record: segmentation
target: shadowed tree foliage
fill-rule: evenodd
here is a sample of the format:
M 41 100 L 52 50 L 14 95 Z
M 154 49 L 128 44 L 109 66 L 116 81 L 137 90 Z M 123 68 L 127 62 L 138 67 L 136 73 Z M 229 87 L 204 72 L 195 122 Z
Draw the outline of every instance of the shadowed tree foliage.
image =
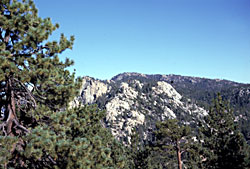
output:
M 103 127 L 101 121 L 104 117 L 104 112 L 99 111 L 96 106 L 86 106 L 55 113 L 51 118 L 49 125 L 38 126 L 32 130 L 31 134 L 30 134 L 24 138 L 27 143 L 26 149 L 19 153 L 24 155 L 19 158 L 26 158 L 30 159 L 26 163 L 25 167 L 30 168 L 48 168 L 52 167 L 57 168 L 126 168 L 125 150 L 121 143 L 116 141 L 108 130 Z M 51 160 L 42 157 L 48 154 Z
M 20 2 L 16 0 L 4 0 L 0 2 L 0 8 L 1 12 L 0 17 L 0 85 L 0 106 L 2 114 L 2 122 L 1 126 L 2 131 L 5 136 L 13 136 L 22 135 L 22 133 L 29 133 L 28 127 L 38 124 L 42 121 L 46 120 L 48 110 L 58 111 L 61 107 L 66 107 L 77 93 L 80 83 L 74 83 L 75 79 L 66 68 L 74 63 L 68 59 L 64 62 L 60 61 L 58 55 L 67 49 L 71 49 L 73 44 L 74 36 L 69 40 L 62 34 L 59 42 L 54 41 L 52 42 L 47 41 L 49 36 L 59 25 L 52 25 L 50 18 L 43 19 L 38 17 L 36 8 L 32 0 Z
M 186 125 L 182 125 L 178 120 L 174 119 L 170 119 L 165 121 L 156 124 L 156 129 L 157 129 L 155 133 L 156 135 L 156 148 L 160 151 L 166 151 L 169 156 L 170 157 L 165 165 L 169 168 L 176 168 L 180 169 L 185 168 L 195 168 L 197 167 L 196 163 L 196 159 L 195 156 L 197 155 L 195 151 L 197 149 L 197 145 L 192 137 L 192 131 L 190 127 Z
M 72 49 L 74 38 L 73 36 L 68 40 L 62 33 L 59 41 L 48 41 L 49 36 L 60 26 L 57 24 L 53 25 L 49 17 L 44 19 L 38 17 L 38 12 L 32 0 L 0 0 L 0 108 L 1 112 L 0 131 L 0 164 L 2 168 L 107 168 L 125 168 L 125 163 L 123 153 L 124 149 L 120 143 L 116 142 L 107 130 L 102 128 L 101 121 L 104 114 L 94 107 L 69 108 L 70 101 L 77 95 L 81 80 L 74 77 L 66 68 L 74 63 L 67 58 L 64 62 L 59 60 L 58 55 L 67 49 Z
M 198 148 L 198 142 L 194 141 L 194 137 L 191 136 L 195 135 L 189 126 L 181 124 L 178 120 L 174 119 L 167 120 L 156 123 L 156 129 L 154 132 L 154 138 L 152 142 L 147 143 L 144 147 L 140 148 L 137 154 L 137 164 L 140 168 L 155 169 L 160 169 L 158 168 L 166 169 L 179 168 L 177 169 L 186 168 L 191 168 L 193 169 L 198 168 L 199 159 Z M 139 167 L 134 167 L 137 168 Z
M 142 142 L 141 138 L 137 129 L 135 127 L 132 132 L 131 139 L 131 143 L 128 149 L 130 150 L 128 156 L 128 157 L 130 161 L 130 168 L 140 169 L 144 169 L 147 168 L 147 161 L 146 161 L 148 157 L 148 153 L 147 148 Z
M 249 147 L 246 142 L 243 136 L 238 129 L 235 123 L 233 114 L 232 110 L 227 103 L 223 101 L 221 96 L 218 93 L 218 95 L 210 109 L 208 116 L 205 117 L 205 122 L 200 129 L 201 143 L 203 148 L 201 152 L 202 159 L 202 168 L 211 169 L 220 169 L 224 168 L 241 169 L 249 168 Z
M 59 42 L 54 41 L 52 42 L 47 41 L 52 32 L 58 27 L 58 23 L 54 26 L 49 18 L 43 19 L 37 16 L 38 12 L 32 0 L 25 0 L 21 2 L 16 0 L 2 0 L 0 3 L 0 88 L 0 98 L 1 120 L 0 128 L 2 137 L 0 139 L 1 143 L 7 140 L 13 144 L 6 146 L 5 144 L 0 144 L 2 151 L 9 151 L 11 155 L 9 159 L 4 161 L 5 168 L 10 163 L 17 163 L 19 159 L 18 152 L 27 146 L 24 137 L 33 132 L 32 128 L 46 123 L 50 121 L 50 116 L 59 111 L 59 108 L 66 107 L 76 94 L 80 84 L 78 78 L 75 83 L 74 73 L 72 76 L 66 68 L 74 63 L 68 59 L 64 62 L 60 61 L 58 55 L 67 49 L 71 49 L 73 44 L 74 36 L 69 40 L 62 34 Z M 0 158 L 1 161 L 7 158 Z M 19 163 L 25 163 L 23 160 Z

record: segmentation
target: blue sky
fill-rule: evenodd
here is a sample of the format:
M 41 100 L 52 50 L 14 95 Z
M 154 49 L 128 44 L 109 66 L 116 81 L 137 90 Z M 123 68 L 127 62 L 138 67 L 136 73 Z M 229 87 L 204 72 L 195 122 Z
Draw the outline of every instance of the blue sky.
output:
M 67 36 L 74 35 L 76 39 L 74 45 L 73 50 L 67 50 L 61 57 L 69 57 L 75 61 L 74 67 L 78 76 L 83 76 L 87 75 L 100 79 L 109 79 L 119 73 L 126 72 L 134 72 L 150 74 L 174 74 L 212 78 L 228 79 L 239 82 L 250 83 L 250 0 L 71 0 L 35 0 L 36 5 L 39 10 L 39 15 L 43 18 L 50 17 L 54 23 L 60 23 L 60 28 L 53 35 L 50 39 L 59 39 L 61 32 Z

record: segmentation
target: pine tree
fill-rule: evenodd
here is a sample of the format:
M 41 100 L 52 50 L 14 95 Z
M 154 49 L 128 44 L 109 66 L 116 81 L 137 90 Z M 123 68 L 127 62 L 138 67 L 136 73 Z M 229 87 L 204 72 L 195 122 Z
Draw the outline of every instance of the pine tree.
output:
M 187 168 L 195 168 L 197 167 L 196 162 L 194 157 L 195 153 L 195 149 L 197 149 L 196 143 L 195 142 L 192 137 L 192 131 L 190 127 L 185 125 L 181 125 L 179 121 L 175 119 L 170 119 L 165 121 L 157 123 L 156 126 L 156 132 L 155 130 L 156 138 L 156 143 L 153 150 L 157 150 L 155 154 L 162 154 L 161 156 L 165 155 L 165 158 L 168 157 L 165 161 L 166 164 L 161 165 L 163 168 L 170 167 L 178 166 L 178 169 L 182 169 L 184 164 L 186 169 Z M 173 162 L 173 158 L 175 162 Z
M 31 134 L 25 137 L 26 144 L 26 149 L 22 152 L 25 158 L 32 159 L 30 162 L 25 164 L 25 167 L 30 168 L 50 168 L 52 165 L 55 168 L 69 168 L 67 169 L 76 168 L 124 168 L 129 167 L 125 164 L 127 163 L 125 149 L 122 144 L 115 140 L 109 131 L 102 127 L 101 121 L 104 116 L 104 112 L 99 110 L 96 106 L 86 106 L 82 107 L 78 107 L 55 113 L 51 118 L 49 125 L 38 126 L 32 130 Z M 43 160 L 44 152 L 50 156 L 52 162 L 46 162 L 46 158 Z
M 232 110 L 227 103 L 223 101 L 221 96 L 218 93 L 218 97 L 215 99 L 207 117 L 205 117 L 205 121 L 200 129 L 201 132 L 200 137 L 201 143 L 203 148 L 201 152 L 202 159 L 202 167 L 208 169 L 220 169 L 224 168 L 241 169 L 249 167 L 249 159 L 248 155 L 249 151 L 249 148 L 243 136 L 238 129 L 234 121 L 234 118 Z
M 148 156 L 147 151 L 147 149 L 145 145 L 143 145 L 142 141 L 141 141 L 139 133 L 137 129 L 135 128 L 134 128 L 131 135 L 131 139 L 129 147 L 129 156 L 128 154 L 130 161 L 130 168 L 140 169 L 147 168 L 147 163 L 146 161 Z
M 16 135 L 20 132 L 28 133 L 29 131 L 27 127 L 30 121 L 38 123 L 41 119 L 40 117 L 44 118 L 46 110 L 59 110 L 61 107 L 66 106 L 75 95 L 79 87 L 79 83 L 74 83 L 75 79 L 66 68 L 74 63 L 68 59 L 64 62 L 60 62 L 58 55 L 67 49 L 71 49 L 73 44 L 74 39 L 73 35 L 68 41 L 62 33 L 59 43 L 55 41 L 51 42 L 47 41 L 49 36 L 58 26 L 58 24 L 53 25 L 50 18 L 42 19 L 37 15 L 38 12 L 32 0 L 25 0 L 22 2 L 15 0 L 2 0 L 0 4 L 1 13 L 0 18 L 0 70 L 1 74 L 0 79 L 1 91 L 1 95 L 0 99 L 1 103 L 1 111 L 3 114 L 1 128 L 5 136 L 12 136 Z
M 7 140 L 11 143 L 11 148 L 7 147 L 3 144 L 0 144 L 2 150 L 12 154 L 11 159 L 1 158 L 1 162 L 5 163 L 5 168 L 9 162 L 16 163 L 19 158 L 17 154 L 17 149 L 21 149 L 27 145 L 22 137 L 31 133 L 31 127 L 34 127 L 49 119 L 50 115 L 58 111 L 61 107 L 66 107 L 76 94 L 80 84 L 80 80 L 75 80 L 74 73 L 72 76 L 66 68 L 74 63 L 67 58 L 64 62 L 60 61 L 58 55 L 67 49 L 71 49 L 74 41 L 74 36 L 69 40 L 62 34 L 59 42 L 48 42 L 49 35 L 60 25 L 53 25 L 50 18 L 43 19 L 37 16 L 38 12 L 32 0 L 23 0 L 22 2 L 15 0 L 2 0 L 0 3 L 0 90 L 0 99 L 1 121 L 0 127 L 2 136 L 0 142 L 3 143 Z
M 74 63 L 69 58 L 64 61 L 60 61 L 58 56 L 67 49 L 72 49 L 74 39 L 73 35 L 69 40 L 62 34 L 59 41 L 48 41 L 49 36 L 60 26 L 57 24 L 53 25 L 50 18 L 43 19 L 38 16 L 38 12 L 32 0 L 1 0 L 0 3 L 0 105 L 1 114 L 0 129 L 0 162 L 1 168 L 111 168 L 125 168 L 126 158 L 123 154 L 125 150 L 123 146 L 115 140 L 107 130 L 103 128 L 102 123 L 103 114 L 95 107 L 90 106 L 73 108 L 69 108 L 70 103 L 77 94 L 81 84 L 80 78 L 75 79 L 74 75 L 66 69 Z

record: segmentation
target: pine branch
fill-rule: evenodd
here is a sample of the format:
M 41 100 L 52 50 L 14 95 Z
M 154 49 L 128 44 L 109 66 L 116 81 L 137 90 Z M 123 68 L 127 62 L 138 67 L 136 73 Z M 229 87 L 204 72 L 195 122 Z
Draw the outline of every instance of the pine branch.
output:
M 48 158 L 55 166 L 57 164 L 56 161 L 55 162 L 51 156 L 48 156 Z
M 17 54 L 12 54 L 11 56 L 15 57 L 19 56 L 24 57 L 30 57 L 35 54 L 36 54 L 44 49 L 51 49 L 49 47 L 45 46 L 41 46 L 39 47 L 35 50 L 33 52 L 20 54 L 21 53 Z
M 4 39 L 2 35 L 2 28 L 0 26 L 0 38 L 2 41 L 3 43 Z
M 2 89 L 1 87 L 0 92 L 4 92 L 8 89 L 5 87 L 3 88 Z
M 45 100 L 46 100 L 46 98 L 42 96 L 41 92 L 40 92 L 36 86 L 35 84 L 34 87 L 35 91 L 39 94 L 37 95 L 40 99 Z
M 15 119 L 14 120 L 14 121 L 17 126 L 18 127 L 28 133 L 30 133 L 30 131 L 22 125 Z
M 2 130 L 5 135 L 6 138 L 7 134 L 7 133 L 4 127 L 6 127 L 6 122 L 2 122 L 4 123 L 0 124 L 0 130 L 2 127 Z
M 8 28 L 5 33 L 5 35 L 4 40 L 3 40 L 6 45 L 9 41 L 10 37 L 10 30 Z
M 27 88 L 22 82 L 15 78 L 13 79 L 18 82 L 26 91 L 33 102 L 35 109 L 37 106 L 37 104 L 35 98 L 31 92 L 30 92 L 28 88 L 27 90 Z

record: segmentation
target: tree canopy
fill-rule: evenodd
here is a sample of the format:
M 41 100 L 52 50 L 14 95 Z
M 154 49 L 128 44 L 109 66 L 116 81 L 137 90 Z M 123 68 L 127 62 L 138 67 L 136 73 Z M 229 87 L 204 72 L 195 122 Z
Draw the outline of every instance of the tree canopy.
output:
M 102 122 L 103 114 L 97 107 L 90 106 L 71 108 L 69 103 L 77 96 L 81 83 L 80 78 L 75 78 L 74 74 L 71 73 L 66 69 L 73 64 L 73 61 L 67 58 L 64 62 L 59 59 L 59 55 L 64 51 L 68 49 L 72 49 L 74 38 L 72 35 L 68 40 L 62 33 L 59 41 L 49 41 L 49 36 L 60 26 L 57 24 L 53 24 L 50 18 L 41 19 L 38 15 L 38 11 L 32 0 L 2 0 L 0 3 L 0 106 L 1 113 L 0 134 L 0 164 L 2 168 L 112 168 L 125 168 L 124 149 L 122 145 L 115 140 L 107 129 L 103 128 Z
M 235 124 L 231 109 L 223 102 L 220 96 L 215 101 L 200 128 L 200 132 L 197 137 L 198 141 L 194 141 L 194 132 L 184 123 L 171 119 L 156 124 L 156 130 L 152 132 L 155 137 L 146 144 L 142 144 L 138 134 L 132 137 L 132 144 L 130 150 L 114 138 L 106 127 L 103 121 L 105 114 L 95 105 L 81 105 L 72 107 L 71 102 L 78 94 L 82 81 L 66 69 L 74 63 L 68 58 L 63 61 L 59 59 L 61 53 L 73 47 L 74 37 L 66 38 L 62 33 L 59 41 L 49 41 L 49 37 L 60 25 L 53 24 L 50 18 L 42 18 L 38 16 L 38 11 L 32 0 L 0 0 L 0 126 L 0 168 L 130 168 L 169 168 L 173 167 L 184 168 L 196 168 L 201 163 L 200 167 L 211 169 L 230 168 L 239 169 L 249 167 L 249 149 L 242 135 L 238 130 Z M 195 144 L 199 143 L 202 148 Z
M 13 135 L 17 135 L 17 132 L 28 132 L 27 126 L 30 121 L 38 123 L 46 116 L 47 110 L 58 110 L 69 103 L 77 93 L 80 83 L 75 83 L 74 75 L 65 69 L 74 62 L 66 58 L 65 62 L 60 61 L 58 55 L 67 49 L 71 49 L 74 41 L 74 36 L 69 40 L 62 34 L 59 42 L 55 41 L 52 42 L 48 41 L 49 36 L 59 25 L 53 25 L 49 17 L 44 19 L 38 17 L 38 12 L 32 0 L 20 2 L 16 0 L 2 0 L 0 4 L 1 13 L 0 18 L 0 70 L 1 74 L 0 79 L 1 90 L 0 101 L 0 106 L 3 116 L 3 122 L 0 127 L 6 136 Z M 30 120 L 21 120 L 27 118 Z
M 208 116 L 205 117 L 204 122 L 200 128 L 199 139 L 203 148 L 201 152 L 202 159 L 202 167 L 205 168 L 217 169 L 226 168 L 233 168 L 237 169 L 249 167 L 249 147 L 246 142 L 242 134 L 239 130 L 234 120 L 233 112 L 228 103 L 222 100 L 222 96 L 218 95 L 210 109 Z

